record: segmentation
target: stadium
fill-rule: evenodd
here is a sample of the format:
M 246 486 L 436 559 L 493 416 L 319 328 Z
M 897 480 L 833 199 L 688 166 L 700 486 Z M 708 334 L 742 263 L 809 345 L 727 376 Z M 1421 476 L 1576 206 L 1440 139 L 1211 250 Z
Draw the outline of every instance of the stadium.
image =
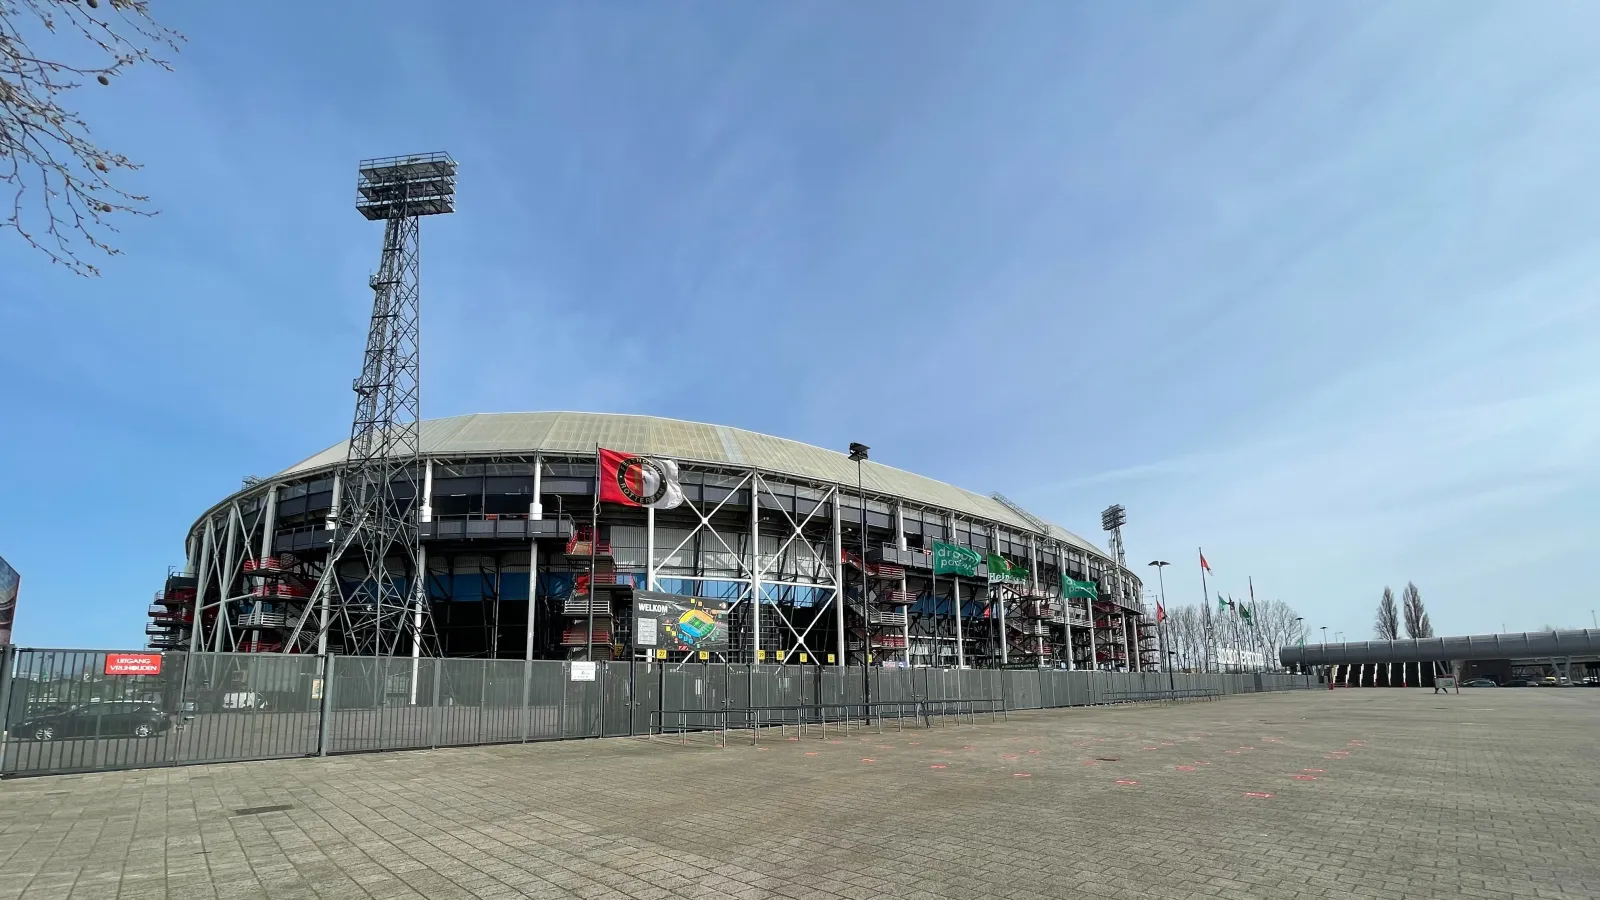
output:
M 1112 554 L 996 495 L 986 496 L 852 455 L 736 428 L 635 415 L 539 412 L 465 415 L 422 422 L 417 461 L 388 484 L 396 519 L 415 529 L 421 553 L 389 555 L 383 562 L 398 595 L 412 598 L 385 654 L 491 659 L 669 659 L 689 653 L 731 663 L 1157 671 L 1161 660 L 1153 622 L 1144 614 L 1140 579 Z M 186 537 L 186 566 L 171 571 L 149 610 L 148 643 L 152 649 L 284 654 L 367 653 L 360 616 L 374 611 L 334 588 L 363 580 L 363 561 L 346 554 L 330 572 L 325 564 L 337 539 L 348 444 L 340 443 L 268 478 L 252 479 L 199 516 Z M 658 646 L 636 633 L 638 596 L 674 595 L 725 616 L 725 639 L 710 652 Z M 603 485 L 602 449 L 632 465 L 620 499 Z M 934 564 L 936 546 L 967 564 Z M 638 497 L 627 485 L 655 491 Z

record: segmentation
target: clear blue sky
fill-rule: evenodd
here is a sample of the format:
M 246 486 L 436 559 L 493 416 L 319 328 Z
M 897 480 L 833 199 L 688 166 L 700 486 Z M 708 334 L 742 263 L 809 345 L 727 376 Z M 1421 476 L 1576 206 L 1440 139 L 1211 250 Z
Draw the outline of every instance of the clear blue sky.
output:
M 195 516 L 250 474 L 269 474 L 339 439 L 347 430 L 380 232 L 353 212 L 355 162 L 365 157 L 445 148 L 461 162 L 459 213 L 425 224 L 425 410 L 429 417 L 478 411 L 574 409 L 646 413 L 742 426 L 834 448 L 863 440 L 883 462 L 1014 499 L 1098 541 L 1098 510 L 1123 502 L 1133 560 L 1169 559 L 1168 603 L 1199 601 L 1195 547 L 1204 545 L 1223 591 L 1294 602 L 1312 625 L 1366 637 L 1381 588 L 1417 582 L 1440 633 L 1588 626 L 1600 557 L 1600 63 L 1592 3 L 938 3 L 546 3 L 458 9 L 427 3 L 153 4 L 190 41 L 170 75 L 151 71 L 80 96 L 101 140 L 148 165 L 129 185 L 155 196 L 163 214 L 129 224 L 101 280 L 74 279 L 0 233 L 0 552 L 23 573 L 18 641 L 43 646 L 138 646 L 146 606 Z

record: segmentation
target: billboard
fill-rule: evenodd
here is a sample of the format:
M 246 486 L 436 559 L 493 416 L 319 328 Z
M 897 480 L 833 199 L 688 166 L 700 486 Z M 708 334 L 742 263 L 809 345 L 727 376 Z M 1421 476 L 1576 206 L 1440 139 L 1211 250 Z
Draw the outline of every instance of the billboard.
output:
M 0 645 L 11 643 L 14 619 L 20 581 L 20 575 L 0 556 Z
M 728 601 L 649 591 L 635 590 L 633 594 L 633 644 L 640 649 L 679 651 L 705 651 L 726 652 L 728 648 Z

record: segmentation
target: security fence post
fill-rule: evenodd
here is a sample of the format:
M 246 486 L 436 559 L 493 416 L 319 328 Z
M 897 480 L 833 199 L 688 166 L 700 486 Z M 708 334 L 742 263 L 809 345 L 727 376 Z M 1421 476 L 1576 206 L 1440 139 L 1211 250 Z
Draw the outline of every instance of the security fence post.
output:
M 441 658 L 434 658 L 431 662 L 430 668 L 432 680 L 431 690 L 430 733 L 430 747 L 437 749 L 445 715 L 445 711 L 441 704 L 441 683 L 444 673 L 444 669 Z M 456 712 L 453 699 L 450 711 L 452 715 Z
M 0 648 L 0 775 L 4 775 L 8 742 L 9 728 L 11 724 L 11 698 L 12 670 L 17 654 L 16 648 L 9 644 L 2 644 Z
M 332 654 L 325 654 L 322 659 L 322 687 L 319 711 L 319 728 L 317 756 L 328 756 L 331 730 L 330 726 L 333 709 L 332 701 L 334 680 L 335 658 Z

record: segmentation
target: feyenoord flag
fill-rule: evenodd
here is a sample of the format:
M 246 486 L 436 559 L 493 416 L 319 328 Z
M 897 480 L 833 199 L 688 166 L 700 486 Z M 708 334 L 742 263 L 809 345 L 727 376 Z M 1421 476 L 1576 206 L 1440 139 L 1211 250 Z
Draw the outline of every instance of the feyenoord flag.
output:
M 600 501 L 670 510 L 682 504 L 684 497 L 680 483 L 677 463 L 673 460 L 640 456 L 601 448 L 599 452 L 600 466 Z

